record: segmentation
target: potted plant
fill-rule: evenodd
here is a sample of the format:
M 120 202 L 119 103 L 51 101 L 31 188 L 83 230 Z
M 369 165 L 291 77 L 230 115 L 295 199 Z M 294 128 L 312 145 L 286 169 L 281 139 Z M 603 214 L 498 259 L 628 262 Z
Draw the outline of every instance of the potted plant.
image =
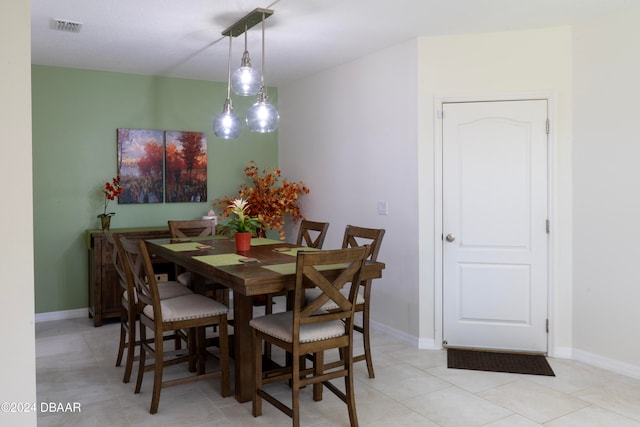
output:
M 249 206 L 247 201 L 241 198 L 236 198 L 229 204 L 228 208 L 233 216 L 231 218 L 226 225 L 235 237 L 237 251 L 248 251 L 250 248 L 250 239 L 256 232 L 256 230 L 262 226 L 262 222 L 260 218 L 253 218 L 247 214 L 248 206 Z
M 310 192 L 303 182 L 291 182 L 284 179 L 280 183 L 281 171 L 277 168 L 272 171 L 265 167 L 261 172 L 256 163 L 252 160 L 249 165 L 244 168 L 244 174 L 252 182 L 242 184 L 238 192 L 239 196 L 247 201 L 246 215 L 261 218 L 262 226 L 257 229 L 259 235 L 264 236 L 265 228 L 278 230 L 280 240 L 285 240 L 284 224 L 285 216 L 289 215 L 294 223 L 304 218 L 299 205 L 299 197 Z M 223 197 L 213 201 L 213 207 L 223 207 L 222 215 L 228 217 L 233 211 L 228 207 L 236 199 L 231 197 Z
M 115 200 L 116 197 L 120 196 L 123 190 L 120 184 L 120 178 L 121 177 L 117 176 L 113 178 L 111 182 L 105 182 L 103 190 L 104 196 L 104 208 L 103 213 L 97 216 L 101 221 L 101 226 L 103 230 L 108 230 L 110 227 L 110 220 L 113 215 L 115 215 L 115 212 L 111 212 L 107 213 L 108 204 L 110 200 Z

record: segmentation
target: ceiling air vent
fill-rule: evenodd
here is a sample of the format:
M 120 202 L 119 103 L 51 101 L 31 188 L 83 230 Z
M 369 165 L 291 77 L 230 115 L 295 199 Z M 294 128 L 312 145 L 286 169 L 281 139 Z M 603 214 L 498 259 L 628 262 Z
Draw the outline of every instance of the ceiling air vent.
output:
M 79 22 L 72 21 L 59 19 L 52 19 L 51 25 L 54 30 L 64 31 L 76 33 L 80 32 L 83 24 Z

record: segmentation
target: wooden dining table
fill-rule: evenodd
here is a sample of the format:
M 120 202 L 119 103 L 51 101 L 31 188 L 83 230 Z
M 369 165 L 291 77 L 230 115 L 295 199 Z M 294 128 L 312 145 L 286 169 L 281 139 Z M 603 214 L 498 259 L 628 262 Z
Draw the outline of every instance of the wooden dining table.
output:
M 225 286 L 233 291 L 233 322 L 234 332 L 233 347 L 235 382 L 234 392 L 237 400 L 242 403 L 251 400 L 254 384 L 252 334 L 249 323 L 253 316 L 253 297 L 291 290 L 295 288 L 295 264 L 297 252 L 301 250 L 315 250 L 305 247 L 298 247 L 292 244 L 265 238 L 255 238 L 251 240 L 250 250 L 245 252 L 236 252 L 235 240 L 226 238 L 197 237 L 186 239 L 155 239 L 145 240 L 151 252 L 167 260 L 175 263 L 203 278 Z M 368 261 L 362 273 L 362 280 L 381 278 L 385 263 Z M 335 276 L 340 273 L 340 269 L 322 271 L 328 277 Z

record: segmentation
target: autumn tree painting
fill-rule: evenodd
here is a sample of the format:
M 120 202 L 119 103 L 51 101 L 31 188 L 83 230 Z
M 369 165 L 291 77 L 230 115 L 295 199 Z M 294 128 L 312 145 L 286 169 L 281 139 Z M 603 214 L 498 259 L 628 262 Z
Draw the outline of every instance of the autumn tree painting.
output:
M 163 179 L 163 130 L 123 129 L 117 129 L 118 169 L 122 193 L 118 198 L 118 204 L 157 203 L 162 203 L 164 198 Z
M 165 169 L 165 189 L 167 202 L 205 202 L 207 198 L 207 145 L 206 134 L 198 132 L 165 131 L 166 146 Z

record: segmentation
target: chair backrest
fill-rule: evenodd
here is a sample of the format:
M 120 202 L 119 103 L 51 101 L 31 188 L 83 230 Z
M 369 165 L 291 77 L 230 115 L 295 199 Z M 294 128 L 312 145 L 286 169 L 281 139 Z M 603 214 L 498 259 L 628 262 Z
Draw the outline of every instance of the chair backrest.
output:
M 323 245 L 327 232 L 329 226 L 329 222 L 318 222 L 306 220 L 302 220 L 300 226 L 296 244 L 299 246 L 304 246 L 321 249 Z
M 120 241 L 132 280 L 134 284 L 138 299 L 143 305 L 152 305 L 155 313 L 159 314 L 161 319 L 160 304 L 160 300 L 157 283 L 150 257 L 145 242 L 141 240 L 134 240 L 121 237 Z
M 129 276 L 128 267 L 122 247 L 119 241 L 119 236 L 112 233 L 112 232 L 105 230 L 105 236 L 111 251 L 111 258 L 116 271 L 118 275 L 118 282 L 122 290 L 127 293 L 128 309 L 131 310 L 135 308 L 134 306 L 137 300 L 133 282 Z
M 176 238 L 181 238 L 201 236 L 216 236 L 216 224 L 214 220 L 169 220 L 168 224 L 170 231 L 171 237 Z
M 377 261 L 377 258 L 385 232 L 385 229 L 377 229 L 360 227 L 351 225 L 346 225 L 342 246 L 342 248 L 356 247 L 364 245 L 368 245 L 370 248 L 370 252 L 366 259 L 373 261 Z
M 354 314 L 357 291 L 361 273 L 369 249 L 366 245 L 361 247 L 320 251 L 299 251 L 296 260 L 296 274 L 295 295 L 293 315 L 293 341 L 297 343 L 299 336 L 299 326 L 305 324 L 325 322 L 341 319 L 345 321 L 346 328 L 352 329 L 353 325 L 352 321 Z M 339 275 L 331 280 L 323 275 L 322 270 L 329 266 L 335 267 L 337 265 L 344 265 L 344 268 Z M 313 300 L 305 302 L 304 294 L 305 288 L 311 285 L 317 287 L 321 292 Z M 330 313 L 319 309 L 329 301 L 333 301 L 339 308 Z M 349 284 L 348 298 L 339 291 Z

